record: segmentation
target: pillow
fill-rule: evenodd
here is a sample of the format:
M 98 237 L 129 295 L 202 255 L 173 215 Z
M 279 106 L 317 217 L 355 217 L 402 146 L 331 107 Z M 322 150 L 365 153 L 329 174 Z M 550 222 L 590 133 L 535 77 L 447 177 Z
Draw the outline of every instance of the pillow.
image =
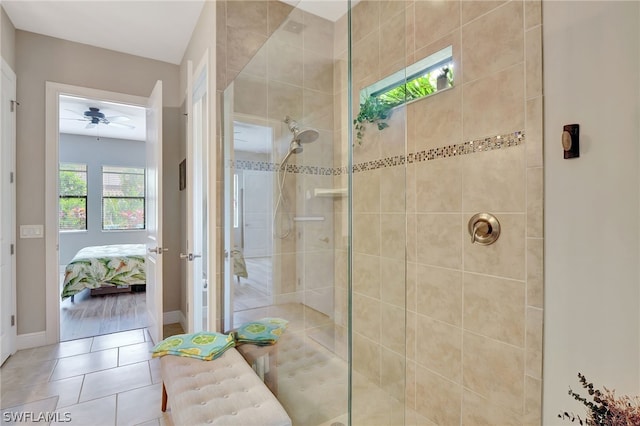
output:
M 262 318 L 262 319 L 245 323 L 240 326 L 236 332 L 236 339 L 237 343 L 249 343 L 259 345 L 270 345 L 275 344 L 286 328 L 289 321 L 279 318 Z
M 195 333 L 174 335 L 167 338 L 160 342 L 151 350 L 153 358 L 168 355 L 172 355 L 196 358 L 203 360 L 212 360 L 217 358 L 223 354 L 228 348 L 235 346 L 235 342 L 232 335 L 227 335 L 214 332 L 203 331 Z

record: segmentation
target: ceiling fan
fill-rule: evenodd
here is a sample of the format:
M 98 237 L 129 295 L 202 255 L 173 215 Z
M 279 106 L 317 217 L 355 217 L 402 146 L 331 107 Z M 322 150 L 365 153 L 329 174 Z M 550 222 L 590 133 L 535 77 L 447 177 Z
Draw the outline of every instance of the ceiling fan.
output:
M 100 124 L 102 124 L 122 128 L 134 129 L 136 126 L 124 122 L 131 120 L 130 118 L 124 115 L 116 116 L 110 116 L 108 117 L 96 107 L 89 107 L 89 109 L 81 114 L 76 111 L 65 109 L 73 114 L 83 118 L 65 118 L 71 120 L 86 121 L 87 123 L 86 128 L 93 128 Z

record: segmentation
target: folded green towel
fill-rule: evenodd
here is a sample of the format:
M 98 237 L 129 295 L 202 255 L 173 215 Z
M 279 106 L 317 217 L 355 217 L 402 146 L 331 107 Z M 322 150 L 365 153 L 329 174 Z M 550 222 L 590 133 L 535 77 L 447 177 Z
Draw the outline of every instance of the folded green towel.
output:
M 217 358 L 223 354 L 228 348 L 235 346 L 233 335 L 227 335 L 219 333 L 203 331 L 189 334 L 182 334 L 171 336 L 158 343 L 151 351 L 153 357 L 160 357 L 166 355 L 172 355 L 195 358 L 209 361 Z
M 259 345 L 271 345 L 276 343 L 286 328 L 289 321 L 279 318 L 262 318 L 262 319 L 245 323 L 240 326 L 236 331 L 236 341 L 238 344 L 245 343 L 249 343 Z

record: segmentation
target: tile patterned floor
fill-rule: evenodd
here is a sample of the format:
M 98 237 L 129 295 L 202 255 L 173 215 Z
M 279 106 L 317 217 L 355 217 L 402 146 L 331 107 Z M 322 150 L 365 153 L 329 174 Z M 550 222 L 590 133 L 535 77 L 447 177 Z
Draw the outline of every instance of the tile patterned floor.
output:
M 0 423 L 5 424 L 43 424 L 43 422 L 12 422 L 9 412 L 22 413 L 58 412 L 57 419 L 49 424 L 53 425 L 64 424 L 76 426 L 118 425 L 172 425 L 170 416 L 161 412 L 161 384 L 159 360 L 150 358 L 149 350 L 153 347 L 150 337 L 144 328 L 129 331 L 64 342 L 58 344 L 19 351 L 8 360 L 0 370 Z M 181 328 L 175 326 L 172 333 L 181 332 Z M 71 422 L 63 422 L 69 417 Z

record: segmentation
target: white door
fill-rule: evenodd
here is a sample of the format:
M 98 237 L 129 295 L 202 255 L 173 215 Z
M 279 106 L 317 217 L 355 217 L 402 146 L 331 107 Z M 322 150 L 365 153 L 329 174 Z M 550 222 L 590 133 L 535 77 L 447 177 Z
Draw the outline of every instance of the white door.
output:
M 235 285 L 233 272 L 234 226 L 234 217 L 237 217 L 238 200 L 233 197 L 237 197 L 238 191 L 234 191 L 237 187 L 237 179 L 234 179 L 235 172 L 234 157 L 233 106 L 233 95 L 234 85 L 232 82 L 224 93 L 224 108 L 223 112 L 224 122 L 223 126 L 224 144 L 223 148 L 224 152 L 224 222 L 223 226 L 224 238 L 224 317 L 223 331 L 228 331 L 234 328 L 234 324 L 233 320 L 234 312 L 233 290 Z
M 147 134 L 146 143 L 146 165 L 147 169 L 146 180 L 147 195 L 146 199 L 147 247 L 146 272 L 146 301 L 149 333 L 154 343 L 158 343 L 163 337 L 163 312 L 162 253 L 167 250 L 162 247 L 162 100 L 162 82 L 158 81 L 148 99 L 146 117 Z
M 209 329 L 208 291 L 209 293 L 208 248 L 207 234 L 208 230 L 208 160 L 209 120 L 209 112 L 207 82 L 208 78 L 205 58 L 193 74 L 188 70 L 190 77 L 187 97 L 188 115 L 187 164 L 187 253 L 181 253 L 180 257 L 187 262 L 187 289 L 188 299 L 193 307 L 188 314 L 188 332 L 196 332 Z
M 244 238 L 244 255 L 246 258 L 257 257 L 265 257 L 271 255 L 272 236 L 271 234 L 272 202 L 272 182 L 264 178 L 264 172 L 249 170 L 245 170 L 243 174 L 244 182 L 243 200 L 242 204 L 243 208 Z
M 15 322 L 16 304 L 15 273 L 15 257 L 14 253 L 15 235 L 15 186 L 14 181 L 15 159 L 15 127 L 16 113 L 15 109 L 16 89 L 16 76 L 3 59 L 1 66 L 2 79 L 0 85 L 1 98 L 0 111 L 0 206 L 0 288 L 1 292 L 0 305 L 0 365 L 12 354 L 16 352 L 16 326 Z

